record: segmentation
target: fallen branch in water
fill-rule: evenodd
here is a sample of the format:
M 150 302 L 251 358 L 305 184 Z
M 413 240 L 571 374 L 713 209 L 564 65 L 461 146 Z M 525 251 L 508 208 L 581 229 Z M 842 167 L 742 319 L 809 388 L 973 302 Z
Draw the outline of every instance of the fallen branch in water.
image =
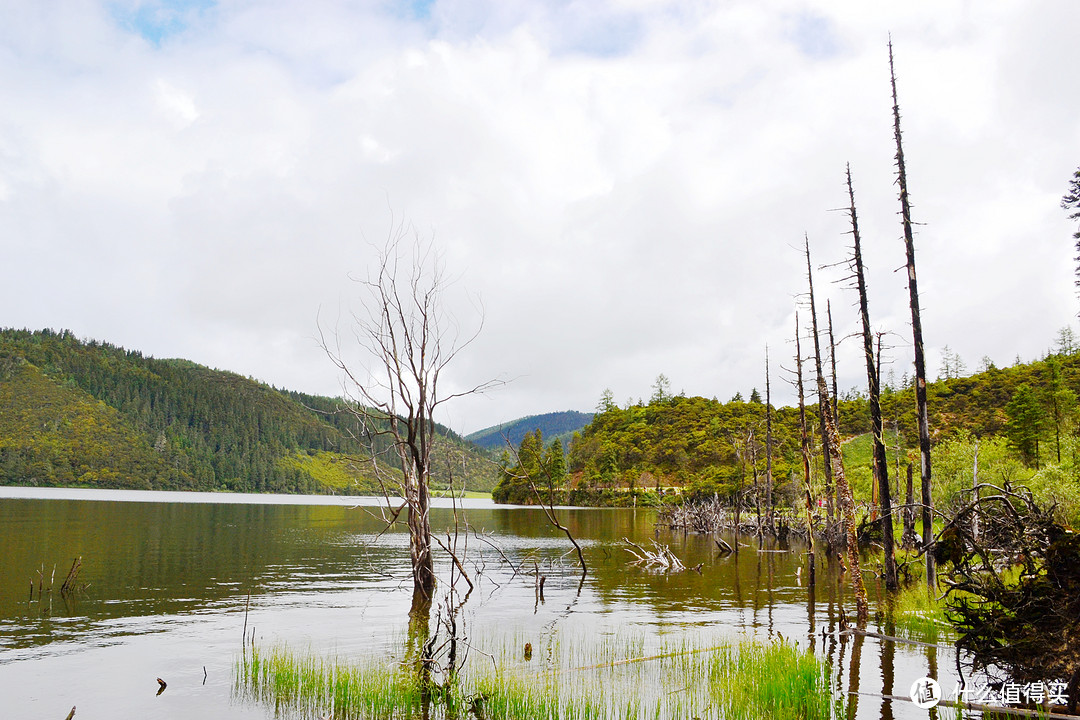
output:
M 688 569 L 671 551 L 667 545 L 660 544 L 653 540 L 654 550 L 648 550 L 624 537 L 623 542 L 632 547 L 623 548 L 637 559 L 630 564 L 642 566 L 647 569 L 662 570 L 666 572 L 682 572 Z M 700 572 L 701 564 L 693 568 Z
M 1046 718 L 1053 720 L 1074 720 L 1079 716 L 1049 712 L 1042 710 L 1034 710 L 1025 708 L 983 704 L 942 699 L 937 705 L 971 711 L 981 712 L 990 716 L 1005 716 L 1037 718 L 1041 719 Z M 886 700 L 912 702 L 910 697 L 893 695 L 880 695 Z M 859 693 L 865 695 L 874 696 L 874 693 Z

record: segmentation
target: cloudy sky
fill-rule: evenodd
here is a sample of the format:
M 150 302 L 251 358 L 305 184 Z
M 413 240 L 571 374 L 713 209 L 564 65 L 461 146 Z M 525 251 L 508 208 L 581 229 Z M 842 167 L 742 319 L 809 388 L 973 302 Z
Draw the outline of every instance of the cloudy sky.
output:
M 452 284 L 445 305 L 465 334 L 483 317 L 483 331 L 446 372 L 446 390 L 495 378 L 510 382 L 496 391 L 447 406 L 443 420 L 462 433 L 526 414 L 594 407 L 605 387 L 621 402 L 648 396 L 659 372 L 670 378 L 673 391 L 723 399 L 764 386 L 763 351 L 772 348 L 774 395 L 782 405 L 793 398 L 779 365 L 792 366 L 795 301 L 804 284 L 801 238 L 808 234 L 817 265 L 837 263 L 847 254 L 845 163 L 854 170 L 875 329 L 888 332 L 887 368 L 898 378 L 911 367 L 910 320 L 894 174 L 887 40 L 895 47 L 930 372 L 936 374 L 946 345 L 975 371 L 987 357 L 1000 366 L 1041 356 L 1080 308 L 1073 289 L 1073 231 L 1059 202 L 1080 159 L 1080 4 L 1071 0 L 884 2 L 809 0 L 639 0 L 338 2 L 159 0 L 42 2 L 0 0 L 0 327 L 61 328 L 161 357 L 182 357 L 292 389 L 338 395 L 341 379 L 316 342 L 319 327 L 347 335 L 359 288 L 348 277 L 368 273 L 379 244 L 401 219 L 441 248 Z M 831 299 L 838 336 L 858 330 L 853 295 L 828 268 L 818 274 L 820 295 Z M 840 386 L 865 384 L 856 341 L 840 346 Z

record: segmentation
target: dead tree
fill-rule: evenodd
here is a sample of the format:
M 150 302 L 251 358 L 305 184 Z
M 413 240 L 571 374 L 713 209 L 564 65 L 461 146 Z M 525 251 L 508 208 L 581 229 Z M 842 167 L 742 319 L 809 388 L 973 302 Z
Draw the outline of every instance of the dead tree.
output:
M 392 517 L 406 509 L 415 604 L 430 606 L 436 583 L 433 564 L 429 485 L 434 447 L 437 439 L 434 415 L 444 403 L 463 396 L 483 392 L 499 382 L 488 381 L 460 392 L 443 395 L 440 383 L 444 370 L 475 339 L 483 324 L 482 316 L 474 333 L 462 339 L 455 322 L 446 313 L 443 297 L 448 285 L 441 258 L 431 241 L 423 241 L 403 223 L 393 223 L 384 245 L 379 249 L 374 269 L 357 281 L 363 290 L 360 309 L 353 314 L 354 334 L 363 358 L 356 364 L 347 359 L 336 333 L 334 346 L 321 334 L 321 347 L 343 375 L 345 400 L 371 450 L 370 463 L 380 481 L 389 507 L 391 496 L 398 495 L 405 503 L 392 511 Z M 383 468 L 390 464 L 398 466 L 400 477 L 388 476 Z
M 927 405 L 927 384 L 919 296 L 917 287 L 913 230 L 900 123 L 900 116 L 891 40 L 889 46 L 889 61 L 893 102 L 894 131 L 899 192 L 907 261 L 906 265 L 912 321 L 915 372 L 916 378 L 915 384 L 918 418 L 920 457 L 920 472 L 922 488 L 922 541 L 927 550 L 932 538 L 931 449 Z M 936 587 L 936 576 L 933 552 L 926 552 L 926 580 L 929 588 Z
M 773 496 L 773 473 L 772 460 L 773 450 L 771 394 L 768 352 L 768 347 L 766 346 L 765 368 L 766 374 L 766 486 L 765 490 L 766 514 L 766 522 L 770 533 L 775 537 L 776 531 L 774 519 Z
M 811 486 L 811 471 L 810 452 L 806 416 L 804 383 L 803 378 L 800 333 L 798 318 L 798 311 L 795 315 L 796 369 L 796 379 L 799 402 L 800 444 L 803 463 L 806 510 L 806 528 L 808 540 L 808 586 L 813 589 L 815 585 L 815 551 L 812 515 L 813 511 L 813 500 Z
M 881 516 L 880 520 L 883 539 L 885 582 L 888 590 L 897 590 L 898 584 L 894 552 L 892 506 L 888 475 L 888 463 L 884 441 L 882 416 L 880 402 L 880 372 L 875 357 L 868 307 L 867 292 L 861 250 L 861 243 L 850 167 L 848 165 L 846 173 L 850 205 L 849 210 L 853 240 L 853 253 L 851 264 L 858 291 L 864 353 L 867 373 L 869 401 L 873 436 L 873 476 L 877 484 Z
M 838 388 L 836 354 L 836 344 L 833 329 L 833 323 L 831 309 L 831 300 L 827 299 L 827 316 L 830 358 L 831 382 L 832 390 L 831 395 L 833 416 L 836 421 L 838 428 L 840 423 L 839 417 L 838 396 Z
M 824 491 L 826 507 L 826 554 L 831 557 L 831 551 L 835 530 L 836 515 L 834 499 L 835 495 L 833 485 L 834 475 L 832 458 L 829 448 L 828 432 L 826 425 L 826 412 L 831 406 L 828 392 L 824 384 L 822 373 L 819 342 L 816 329 L 816 315 L 813 320 L 815 351 L 817 360 L 816 367 L 818 377 L 819 403 L 819 420 L 822 449 L 822 455 L 824 482 Z M 807 259 L 809 260 L 808 238 L 806 244 Z M 812 307 L 811 314 L 815 315 Z M 824 408 L 823 404 L 830 406 Z
M 807 262 L 811 323 L 815 349 L 815 364 L 819 401 L 819 412 L 822 416 L 826 435 L 824 439 L 826 452 L 833 459 L 833 469 L 840 501 L 840 512 L 846 535 L 846 542 L 851 580 L 856 602 L 858 621 L 862 626 L 868 618 L 869 609 L 866 591 L 861 572 L 853 498 L 843 467 L 839 437 L 821 364 L 820 342 L 818 336 L 812 269 L 808 240 L 805 240 L 805 249 Z

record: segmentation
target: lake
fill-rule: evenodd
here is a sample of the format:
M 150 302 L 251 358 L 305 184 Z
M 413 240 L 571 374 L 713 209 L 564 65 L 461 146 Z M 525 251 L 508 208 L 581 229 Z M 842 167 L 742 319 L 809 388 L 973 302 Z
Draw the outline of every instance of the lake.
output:
M 243 696 L 234 684 L 245 626 L 261 643 L 340 657 L 400 656 L 411 596 L 407 535 L 399 528 L 386 529 L 376 500 L 360 498 L 4 488 L 0 496 L 0 717 L 63 719 L 74 705 L 77 718 L 272 718 L 275 711 Z M 458 515 L 459 543 L 467 541 L 466 566 L 476 586 L 461 613 L 470 637 L 496 636 L 539 646 L 551 637 L 588 643 L 628 637 L 646 652 L 660 641 L 687 636 L 697 643 L 783 636 L 831 661 L 838 693 L 851 694 L 852 718 L 924 718 L 928 713 L 907 702 L 882 700 L 881 695 L 906 695 L 915 679 L 934 676 L 948 693 L 956 684 L 951 650 L 837 635 L 841 606 L 851 618 L 855 611 L 834 569 L 820 566 L 812 604 L 805 584 L 804 549 L 766 546 L 744 536 L 738 556 L 720 554 L 711 537 L 654 532 L 655 513 L 648 509 L 559 509 L 560 518 L 582 545 L 590 571 L 582 584 L 574 549 L 539 509 L 501 506 L 469 499 L 456 509 L 438 499 L 431 520 L 444 541 Z M 689 568 L 701 563 L 701 572 L 653 573 L 630 565 L 623 537 L 641 544 L 666 543 Z M 70 599 L 58 591 L 76 556 L 83 559 L 78 581 L 88 587 Z M 536 570 L 546 578 L 544 603 L 536 601 Z M 880 616 L 868 629 L 886 632 Z M 450 570 L 440 552 L 440 575 Z M 168 683 L 159 696 L 157 677 Z M 868 575 L 872 597 L 878 588 Z

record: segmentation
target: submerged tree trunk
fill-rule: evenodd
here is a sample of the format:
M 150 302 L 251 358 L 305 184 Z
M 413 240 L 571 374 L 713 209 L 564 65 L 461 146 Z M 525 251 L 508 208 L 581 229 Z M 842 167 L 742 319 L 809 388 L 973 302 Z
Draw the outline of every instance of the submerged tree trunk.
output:
M 927 387 L 921 318 L 916 276 L 913 232 L 900 125 L 900 117 L 891 40 L 889 46 L 889 59 L 893 104 L 894 130 L 900 203 L 905 242 L 910 305 L 912 320 L 920 453 L 920 471 L 922 490 L 922 535 L 923 549 L 926 561 L 926 581 L 929 588 L 936 588 L 936 572 L 934 555 L 931 547 L 933 533 L 932 529 L 931 454 L 927 402 Z
M 864 353 L 867 373 L 869 401 L 873 436 L 873 474 L 877 484 L 881 517 L 880 521 L 883 538 L 885 584 L 888 590 L 894 591 L 899 588 L 894 554 L 892 506 L 888 475 L 888 464 L 883 432 L 883 424 L 880 403 L 880 376 L 876 363 L 869 315 L 866 284 L 861 252 L 861 243 L 850 166 L 848 166 L 846 175 L 850 204 L 849 210 L 853 237 L 853 265 L 859 297 Z
M 820 343 L 818 337 L 818 332 L 810 255 L 807 238 L 805 247 L 807 262 L 811 320 L 815 347 L 815 363 L 819 400 L 819 411 L 823 417 L 826 431 L 825 445 L 828 453 L 832 457 L 834 474 L 840 500 L 840 511 L 846 532 L 846 540 L 851 580 L 856 602 L 859 625 L 865 624 L 869 611 L 866 589 L 862 579 L 852 492 L 847 482 L 842 461 L 840 441 L 821 365 Z
M 799 320 L 797 311 L 795 316 L 796 366 L 797 387 L 799 402 L 799 417 L 800 421 L 801 453 L 803 462 L 806 509 L 806 523 L 808 543 L 808 584 L 812 592 L 815 585 L 815 549 L 812 517 L 813 509 L 813 500 L 811 486 L 811 472 L 810 453 L 806 417 L 804 384 L 803 380 Z

